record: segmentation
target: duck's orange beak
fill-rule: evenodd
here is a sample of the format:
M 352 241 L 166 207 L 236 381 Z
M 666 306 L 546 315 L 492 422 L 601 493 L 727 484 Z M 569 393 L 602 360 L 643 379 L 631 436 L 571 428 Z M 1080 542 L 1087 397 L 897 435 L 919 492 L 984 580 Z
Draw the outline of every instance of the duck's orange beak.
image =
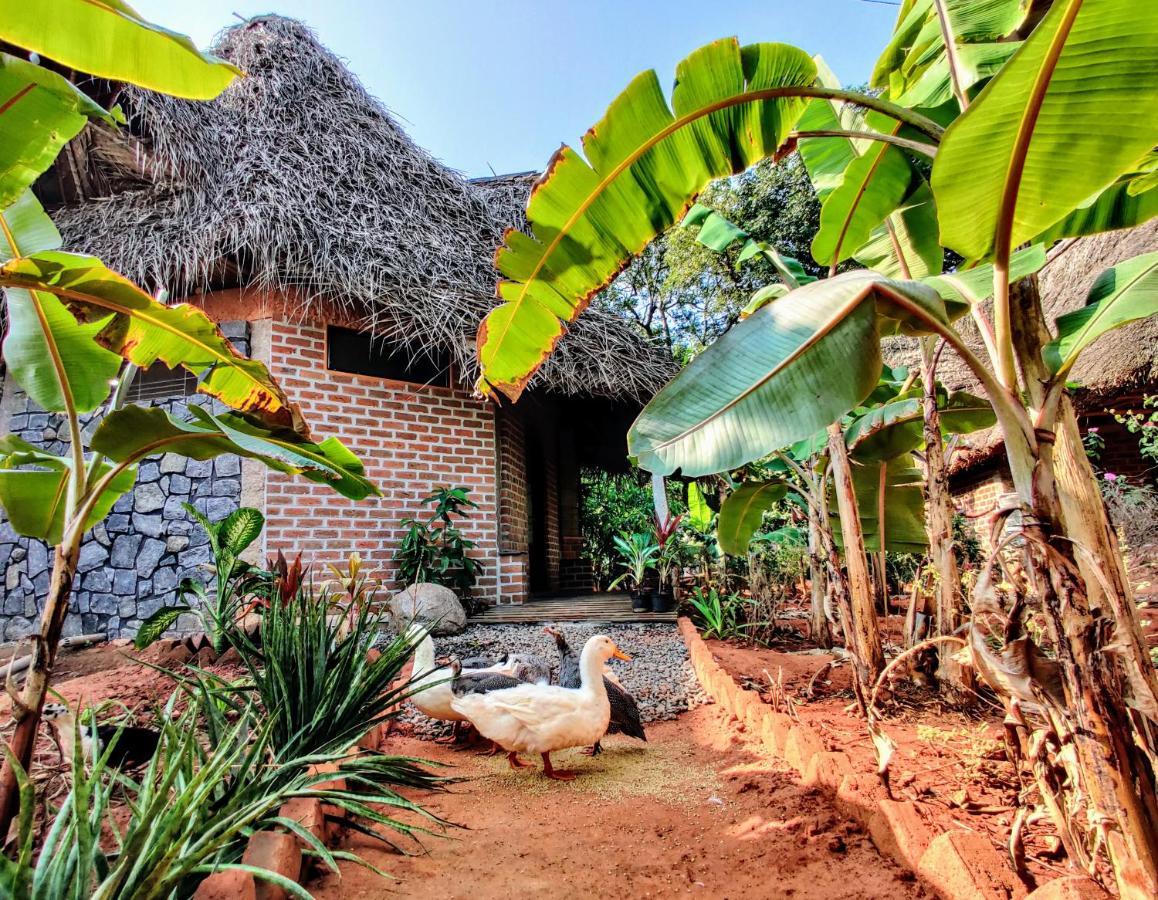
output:
M 631 661 L 632 657 L 624 652 L 620 648 L 616 647 L 612 655 L 614 659 L 615 658 L 626 661 Z

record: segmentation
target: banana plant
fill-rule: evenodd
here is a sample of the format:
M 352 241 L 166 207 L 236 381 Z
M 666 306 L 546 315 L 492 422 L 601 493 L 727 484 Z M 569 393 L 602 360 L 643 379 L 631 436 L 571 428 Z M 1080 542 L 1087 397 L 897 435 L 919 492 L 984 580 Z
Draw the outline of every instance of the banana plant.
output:
M 200 100 L 215 97 L 239 74 L 234 67 L 201 53 L 187 39 L 146 23 L 124 3 L 94 4 L 77 0 L 53 0 L 51 16 L 40 4 L 0 2 L 0 39 L 29 53 L 29 60 L 0 54 L 0 286 L 5 294 L 7 329 L 2 351 L 7 373 L 39 407 L 64 418 L 69 452 L 55 457 L 11 436 L 0 437 L 0 502 L 16 532 L 55 545 L 52 573 L 23 693 L 13 703 L 16 726 L 0 776 L 0 831 L 7 834 L 18 800 L 17 771 L 29 768 L 38 724 L 72 588 L 82 537 L 133 484 L 139 461 L 169 451 L 204 460 L 228 452 L 257 459 L 276 469 L 314 479 L 355 500 L 377 492 L 357 458 L 334 438 L 315 444 L 297 409 L 260 362 L 239 356 L 214 323 L 194 305 L 160 303 L 94 258 L 62 251 L 60 235 L 29 188 L 90 118 L 115 124 L 120 113 L 103 109 L 55 71 L 33 62 L 41 53 L 63 67 Z M 154 364 L 183 369 L 197 377 L 199 391 L 234 410 L 217 415 L 195 408 L 189 421 L 176 421 L 161 411 L 124 406 L 124 396 L 137 370 Z M 87 442 L 81 419 L 99 411 L 104 417 Z
M 893 97 L 852 96 L 824 86 L 799 53 L 782 47 L 709 45 L 681 64 L 670 108 L 651 72 L 635 80 L 586 138 L 587 161 L 569 147 L 560 152 L 528 206 L 532 237 L 513 235 L 499 257 L 501 303 L 479 331 L 480 386 L 516 397 L 574 317 L 634 253 L 671 224 L 708 180 L 744 168 L 755 154 L 774 157 L 813 141 L 846 158 L 850 139 L 931 155 L 930 203 L 913 203 L 925 215 L 935 209 L 939 243 L 990 277 L 981 299 L 993 298 L 992 330 L 980 355 L 965 343 L 952 320 L 977 306 L 910 279 L 916 274 L 847 272 L 791 291 L 741 321 L 657 395 L 631 429 L 630 450 L 645 468 L 688 475 L 733 469 L 787 443 L 807 438 L 865 400 L 881 367 L 879 338 L 895 332 L 936 337 L 975 374 L 998 420 L 1018 497 L 1026 511 L 1027 565 L 1035 574 L 1066 685 L 1066 706 L 1053 714 L 1049 726 L 1063 745 L 1075 734 L 1068 784 L 1087 786 L 1086 794 L 1067 793 L 1067 804 L 1085 800 L 1097 821 L 1111 824 L 1088 835 L 1087 854 L 1106 848 L 1124 893 L 1158 894 L 1158 811 L 1150 720 L 1158 719 L 1158 685 L 1141 643 L 1134 604 L 1079 441 L 1064 379 L 1041 354 L 1059 336 L 1047 327 L 1033 277 L 1015 280 L 1014 248 L 1136 223 L 1155 215 L 1153 152 L 1158 143 L 1158 120 L 1142 112 L 1158 106 L 1158 35 L 1129 0 L 1053 0 L 1019 28 L 1017 47 L 975 94 L 979 80 L 940 109 L 951 123 L 943 133 L 922 111 L 906 108 Z M 1149 301 L 1153 267 L 1127 261 L 1105 278 L 1112 288 L 1091 295 L 1093 333 L 1157 311 Z M 848 101 L 889 118 L 887 130 L 865 115 L 865 127 L 806 128 L 802 97 Z M 937 4 L 932 6 L 946 60 L 961 43 Z M 863 157 L 849 158 L 829 200 L 850 175 L 872 192 Z M 1117 626 L 1113 652 L 1105 652 L 1109 632 L 1097 626 L 1091 596 Z M 979 16 L 992 0 L 963 0 L 954 7 Z M 829 252 L 836 261 L 846 252 L 843 240 Z

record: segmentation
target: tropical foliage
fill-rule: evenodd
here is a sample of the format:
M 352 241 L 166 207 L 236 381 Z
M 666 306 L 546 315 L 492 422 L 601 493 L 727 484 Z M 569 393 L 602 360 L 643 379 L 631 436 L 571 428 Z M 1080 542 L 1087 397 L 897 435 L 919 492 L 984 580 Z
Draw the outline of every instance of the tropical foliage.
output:
M 527 207 L 532 236 L 513 234 L 497 258 L 502 302 L 479 329 L 480 388 L 515 398 L 592 296 L 655 237 L 673 224 L 709 181 L 798 148 L 822 204 L 811 256 L 829 267 L 829 278 L 805 283 L 791 275 L 649 402 L 629 434 L 629 451 L 648 471 L 692 476 L 730 472 L 804 441 L 826 449 L 844 563 L 829 572 L 848 583 L 840 617 L 862 677 L 881 670 L 864 550 L 874 534 L 860 519 L 875 500 L 854 474 L 843 418 L 869 402 L 882 371 L 881 338 L 901 333 L 922 338 L 922 426 L 931 486 L 944 484 L 941 412 L 947 421 L 987 412 L 969 397 L 939 398 L 934 373 L 939 344 L 959 356 L 980 384 L 999 424 L 1022 511 L 1023 563 L 1032 580 L 1011 589 L 1019 596 L 996 643 L 1020 633 L 1027 603 L 1041 609 L 1065 685 L 1065 704 L 1047 709 L 1032 746 L 1076 747 L 1050 757 L 1070 787 L 1060 788 L 1037 766 L 1038 787 L 1073 860 L 1084 867 L 1105 847 L 1123 893 L 1158 891 L 1153 720 L 1158 718 L 1158 686 L 1142 644 L 1130 588 L 1080 441 L 1064 378 L 1084 348 L 1111 329 L 1155 312 L 1153 259 L 1126 260 L 1099 278 L 1086 308 L 1047 327 L 1033 274 L 1053 240 L 1141 223 L 1158 212 L 1152 162 L 1158 125 L 1146 112 L 1158 101 L 1158 31 L 1143 25 L 1127 0 L 1067 0 L 1025 5 L 1009 0 L 905 0 L 892 41 L 873 72 L 877 95 L 843 91 L 823 65 L 790 46 L 718 41 L 680 62 L 670 100 L 653 72 L 638 76 L 584 139 L 585 157 L 564 146 Z M 938 489 L 928 530 L 944 562 L 951 521 Z M 888 451 L 875 422 L 901 413 L 900 405 L 867 419 L 853 449 Z M 878 459 L 878 483 L 902 487 L 910 470 Z M 982 357 L 965 342 L 954 321 L 969 315 L 983 337 Z M 982 577 L 972 599 L 974 610 L 998 603 L 992 578 Z M 1099 614 L 1117 622 L 1112 649 L 1094 623 Z M 986 656 L 975 658 L 999 694 L 1003 688 Z M 964 259 L 959 271 L 945 274 L 946 248 Z M 877 515 L 877 546 L 891 527 Z M 850 258 L 871 269 L 840 272 Z

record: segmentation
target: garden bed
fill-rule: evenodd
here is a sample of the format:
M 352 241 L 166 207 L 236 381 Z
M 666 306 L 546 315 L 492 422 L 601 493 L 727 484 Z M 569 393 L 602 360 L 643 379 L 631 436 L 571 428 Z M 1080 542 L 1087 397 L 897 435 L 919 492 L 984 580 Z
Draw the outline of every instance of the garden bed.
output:
M 983 696 L 965 712 L 944 702 L 937 693 L 909 674 L 892 681 L 892 694 L 878 704 L 883 730 L 897 746 L 888 771 L 892 799 L 910 804 L 921 821 L 915 827 L 929 834 L 964 832 L 981 836 L 1008 864 L 1007 847 L 1020 787 L 1015 770 L 1004 754 L 1000 707 Z M 797 725 L 819 741 L 813 751 L 844 754 L 856 778 L 840 787 L 841 799 L 872 810 L 884 791 L 877 774 L 877 757 L 864 720 L 856 711 L 850 666 L 835 655 L 813 649 L 797 630 L 769 648 L 746 646 L 734 641 L 709 640 L 704 643 L 712 658 L 738 687 L 757 694 L 767 710 L 786 716 L 785 725 Z M 1015 896 L 1075 873 L 1057 853 L 1057 842 L 1047 822 L 1025 831 L 1026 866 L 1029 876 L 1025 883 L 1011 885 Z M 1100 893 L 1095 883 L 1087 882 L 1092 897 Z M 782 742 L 781 749 L 790 758 L 801 750 L 788 750 Z

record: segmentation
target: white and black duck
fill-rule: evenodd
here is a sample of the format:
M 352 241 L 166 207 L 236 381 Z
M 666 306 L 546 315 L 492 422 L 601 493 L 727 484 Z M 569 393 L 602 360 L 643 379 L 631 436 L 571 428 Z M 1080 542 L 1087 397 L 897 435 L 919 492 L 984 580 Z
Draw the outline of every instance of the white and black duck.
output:
M 134 768 L 147 764 L 155 754 L 159 745 L 160 735 L 159 730 L 137 726 L 120 726 L 108 724 L 96 724 L 95 735 L 88 721 L 82 721 L 78 726 L 72 711 L 64 704 L 50 703 L 43 707 L 43 718 L 53 724 L 58 731 L 61 753 L 71 760 L 74 749 L 73 734 L 79 729 L 82 751 L 87 759 L 100 754 L 112 744 L 107 763 L 113 768 Z
M 608 669 L 603 675 L 610 706 L 610 717 L 607 734 L 622 733 L 646 742 L 647 738 L 635 700 L 619 683 Z M 547 627 L 545 631 L 554 637 L 560 654 L 559 685 L 572 688 L 580 686 L 580 674 L 579 656 L 574 652 L 559 629 Z M 602 752 L 601 741 L 596 741 L 588 752 L 593 756 Z

